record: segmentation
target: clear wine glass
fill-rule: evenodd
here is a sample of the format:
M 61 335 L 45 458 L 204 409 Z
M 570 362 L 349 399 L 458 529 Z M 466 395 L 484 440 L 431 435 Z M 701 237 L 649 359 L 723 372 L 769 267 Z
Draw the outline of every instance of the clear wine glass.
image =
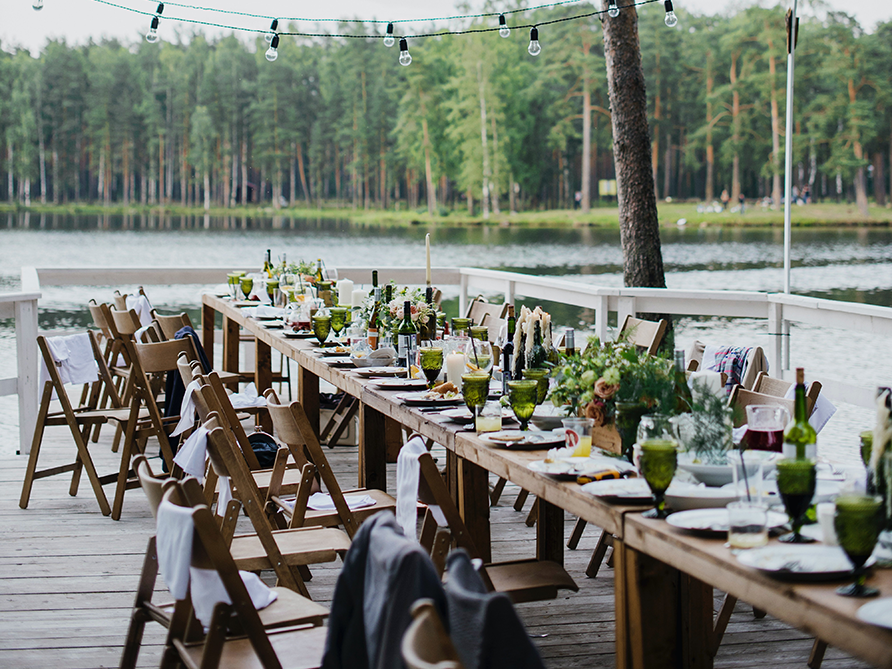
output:
M 464 347 L 464 351 L 466 363 L 466 368 L 468 372 L 483 372 L 490 375 L 494 363 L 492 347 L 490 343 L 469 338 Z

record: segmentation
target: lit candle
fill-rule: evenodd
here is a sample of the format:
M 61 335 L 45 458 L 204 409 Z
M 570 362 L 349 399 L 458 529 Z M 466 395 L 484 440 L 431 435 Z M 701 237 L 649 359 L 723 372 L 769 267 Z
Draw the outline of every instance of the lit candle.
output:
M 451 382 L 460 390 L 462 385 L 461 375 L 465 372 L 466 363 L 464 354 L 462 352 L 454 351 L 446 356 L 446 364 L 447 380 Z
M 338 304 L 345 306 L 352 305 L 352 296 L 354 288 L 354 281 L 347 279 L 342 279 L 337 282 L 338 294 Z
M 431 266 L 430 243 L 430 233 L 426 233 L 426 285 L 432 285 L 431 272 Z
M 352 307 L 362 307 L 365 297 L 369 294 L 366 290 L 358 289 L 354 289 L 352 293 Z

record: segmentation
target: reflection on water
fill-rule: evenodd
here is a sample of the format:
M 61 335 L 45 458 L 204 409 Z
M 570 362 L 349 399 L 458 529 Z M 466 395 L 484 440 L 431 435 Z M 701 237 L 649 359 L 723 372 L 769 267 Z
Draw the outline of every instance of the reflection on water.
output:
M 424 261 L 424 235 L 431 233 L 433 264 L 443 266 L 474 266 L 561 277 L 601 286 L 622 286 L 622 254 L 618 231 L 586 227 L 557 229 L 485 227 L 413 226 L 406 228 L 350 225 L 347 221 L 291 219 L 281 217 L 113 216 L 15 215 L 0 216 L 0 292 L 17 289 L 21 266 L 239 266 L 254 263 L 259 266 L 268 247 L 275 258 L 287 253 L 288 260 L 323 258 L 331 266 L 421 266 Z M 781 229 L 679 229 L 673 226 L 661 231 L 667 285 L 673 289 L 783 290 L 783 234 Z M 825 298 L 892 306 L 892 231 L 887 228 L 793 229 L 793 292 Z M 875 351 L 888 349 L 888 342 L 872 336 L 795 327 L 792 338 L 793 364 L 803 364 L 816 376 L 831 376 L 865 386 L 892 382 L 892 361 Z M 40 328 L 51 330 L 81 330 L 91 322 L 84 306 L 89 299 L 109 300 L 114 288 L 128 290 L 132 287 L 46 287 L 41 301 Z M 767 345 L 764 323 L 747 319 L 683 318 L 676 325 L 677 346 L 686 348 L 696 339 L 722 344 Z M 857 433 L 873 421 L 869 411 L 844 407 L 822 434 L 822 451 L 842 460 L 853 456 Z M 151 286 L 149 293 L 159 310 L 187 310 L 197 323 L 200 286 Z M 0 322 L 0 378 L 15 375 L 14 340 L 10 322 Z M 550 303 L 556 325 L 584 328 L 592 323 L 593 312 Z M 0 431 L 8 435 L 16 426 L 15 398 L 0 398 Z M 451 315 L 457 310 L 457 289 L 445 290 L 445 307 Z M 865 371 L 864 355 L 874 358 Z

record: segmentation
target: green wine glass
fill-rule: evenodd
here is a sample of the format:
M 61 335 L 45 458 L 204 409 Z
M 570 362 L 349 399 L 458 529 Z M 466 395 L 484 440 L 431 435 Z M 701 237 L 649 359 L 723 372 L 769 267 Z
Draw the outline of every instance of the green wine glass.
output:
M 443 365 L 444 357 L 442 348 L 438 347 L 423 347 L 419 349 L 420 353 L 420 362 L 422 371 L 429 383 L 429 387 L 433 387 L 439 375 Z
M 230 297 L 234 300 L 238 297 L 240 275 L 237 272 L 227 273 L 227 280 Z
M 266 281 L 266 291 L 272 305 L 276 306 L 278 302 L 279 284 L 279 280 L 270 279 Z
M 240 287 L 245 298 L 247 300 L 249 297 L 253 288 L 253 279 L 249 277 L 244 276 L 239 279 L 240 283 Z
M 806 459 L 788 459 L 777 461 L 777 486 L 785 507 L 786 512 L 791 520 L 792 532 L 779 537 L 779 541 L 787 543 L 811 543 L 815 540 L 805 536 L 800 533 L 805 516 L 815 492 L 816 482 L 816 472 L 814 460 Z
M 834 519 L 834 526 L 839 544 L 843 549 L 854 567 L 854 583 L 837 589 L 837 594 L 850 597 L 871 597 L 879 595 L 879 589 L 865 586 L 866 572 L 865 563 L 872 554 L 882 528 L 882 502 L 880 498 L 867 495 L 852 494 L 839 496 L 836 500 L 836 507 Z
M 645 518 L 664 519 L 669 515 L 665 509 L 665 493 L 672 481 L 677 467 L 677 453 L 678 445 L 675 440 L 667 439 L 650 439 L 640 443 L 641 452 L 639 463 L 642 475 L 653 493 L 655 500 L 655 508 L 642 514 Z
M 509 395 L 509 403 L 516 417 L 521 423 L 521 430 L 524 431 L 528 429 L 528 423 L 533 414 L 537 404 L 538 392 L 538 381 L 530 379 L 514 380 L 507 383 Z
M 459 318 L 457 317 L 452 319 L 452 332 L 453 336 L 457 336 L 459 332 L 463 332 L 466 336 L 468 333 L 468 328 L 470 327 L 471 319 L 467 318 Z
M 461 376 L 462 382 L 462 394 L 466 404 L 472 414 L 476 417 L 478 408 L 484 406 L 488 398 L 490 379 L 488 373 L 478 371 L 464 374 Z
M 346 325 L 348 308 L 346 307 L 331 307 L 329 310 L 331 320 L 330 323 L 331 328 L 334 332 L 336 338 L 340 337 L 340 333 Z
M 331 329 L 331 315 L 318 313 L 312 316 L 313 331 L 320 345 L 323 345 L 328 337 Z
M 545 401 L 547 395 L 549 384 L 548 376 L 550 371 L 546 368 L 523 369 L 523 378 L 526 379 L 536 380 L 538 384 L 537 393 L 537 404 L 540 405 Z
M 488 341 L 488 326 L 471 326 L 469 329 L 470 337 L 471 337 L 479 341 Z

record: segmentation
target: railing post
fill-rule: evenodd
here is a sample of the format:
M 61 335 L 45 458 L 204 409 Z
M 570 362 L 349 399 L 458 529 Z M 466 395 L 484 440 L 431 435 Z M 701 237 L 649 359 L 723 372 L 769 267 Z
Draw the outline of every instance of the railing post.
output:
M 626 316 L 630 316 L 635 317 L 637 313 L 635 303 L 635 298 L 631 296 L 620 296 L 618 299 L 618 306 L 617 327 L 621 328 L 625 320 Z
M 609 310 L 609 299 L 607 295 L 601 295 L 598 299 L 598 305 L 595 311 L 595 327 L 596 335 L 601 342 L 606 341 L 607 333 Z
M 467 313 L 468 303 L 468 289 L 469 277 L 467 274 L 460 270 L 460 282 L 459 305 L 459 316 L 462 317 Z
M 17 364 L 17 384 L 19 415 L 19 454 L 29 454 L 31 441 L 36 424 L 38 396 L 38 379 L 37 375 L 38 357 L 36 337 L 38 332 L 38 318 L 37 299 L 15 303 Z
M 769 299 L 768 306 L 768 324 L 769 345 L 768 349 L 769 369 L 772 375 L 782 379 L 783 375 L 783 353 L 784 347 L 783 322 L 783 303 Z
M 506 304 L 514 304 L 515 282 L 512 280 L 508 280 L 506 283 L 506 287 L 505 291 L 504 298 Z

